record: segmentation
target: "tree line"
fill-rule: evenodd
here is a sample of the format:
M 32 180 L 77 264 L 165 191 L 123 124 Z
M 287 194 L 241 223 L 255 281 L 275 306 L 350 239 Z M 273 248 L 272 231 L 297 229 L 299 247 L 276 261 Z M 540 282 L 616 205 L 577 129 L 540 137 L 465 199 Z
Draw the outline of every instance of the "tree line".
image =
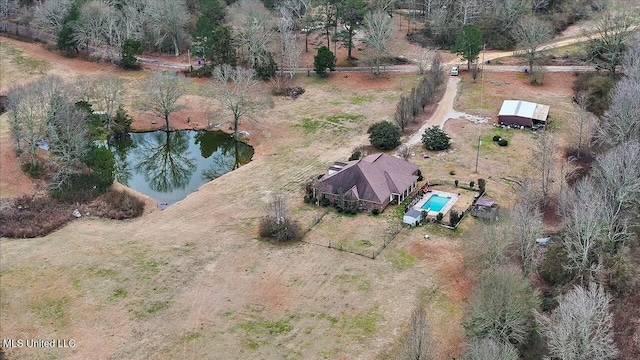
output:
M 395 2 L 352 0 L 290 0 L 278 1 L 242 0 L 238 1 L 208 0 L 5 0 L 0 5 L 0 13 L 5 26 L 8 19 L 28 28 L 36 38 L 54 35 L 59 49 L 71 55 L 85 49 L 88 54 L 95 50 L 101 57 L 119 57 L 125 67 L 134 67 L 130 57 L 140 54 L 143 50 L 170 52 L 177 56 L 187 49 L 204 62 L 208 71 L 219 65 L 240 65 L 254 69 L 258 77 L 265 78 L 275 75 L 276 61 L 292 75 L 299 66 L 301 53 L 309 50 L 309 37 L 315 33 L 326 40 L 327 47 L 335 53 L 338 45 L 347 48 L 348 60 L 354 60 L 353 49 L 357 46 L 354 37 L 358 31 L 363 30 L 368 51 L 366 60 L 379 74 L 381 63 L 391 55 L 388 44 L 392 37 L 391 7 Z M 304 50 L 298 41 L 299 34 L 305 36 Z
M 33 177 L 45 177 L 53 194 L 63 197 L 77 191 L 96 194 L 104 192 L 113 183 L 114 159 L 110 151 L 104 147 L 95 145 L 96 141 L 103 141 L 111 136 L 129 132 L 132 120 L 121 105 L 124 92 L 123 83 L 117 78 L 103 76 L 92 79 L 80 78 L 67 83 L 59 77 L 49 75 L 29 84 L 12 88 L 8 95 L 9 124 L 15 149 L 23 168 Z M 48 156 L 39 155 L 39 147 L 48 150 Z
M 559 167 L 557 162 L 558 148 L 556 134 L 549 130 L 539 133 L 532 157 L 534 172 L 520 186 L 519 198 L 505 220 L 484 224 L 481 231 L 465 241 L 465 257 L 473 271 L 476 284 L 469 298 L 464 323 L 467 340 L 460 359 L 475 360 L 536 358 L 561 359 L 617 359 L 622 353 L 614 335 L 613 303 L 619 298 L 633 292 L 637 284 L 637 260 L 631 254 L 637 253 L 640 206 L 640 126 L 637 120 L 640 113 L 640 41 L 635 39 L 621 61 L 625 75 L 615 84 L 610 107 L 599 121 L 591 121 L 578 100 L 574 123 L 570 123 L 572 140 L 567 146 L 568 159 Z M 401 338 L 397 352 L 399 359 L 434 359 L 438 353 L 433 337 L 436 333 L 424 318 L 423 311 L 419 305 L 410 316 L 408 328 Z M 536 240 L 544 235 L 542 208 L 556 211 L 561 222 L 561 231 L 554 236 L 546 254 L 540 257 Z M 530 281 L 538 275 L 554 288 L 541 294 Z M 586 162 L 589 171 L 572 174 L 578 161 Z M 628 317 L 638 318 L 635 312 Z

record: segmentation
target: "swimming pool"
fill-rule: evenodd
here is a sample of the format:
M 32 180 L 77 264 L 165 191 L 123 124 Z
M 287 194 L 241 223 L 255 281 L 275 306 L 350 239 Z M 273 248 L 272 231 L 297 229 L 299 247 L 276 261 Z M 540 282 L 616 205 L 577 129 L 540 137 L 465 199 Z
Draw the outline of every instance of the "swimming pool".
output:
M 440 212 L 442 209 L 451 199 L 450 197 L 445 197 L 433 194 L 428 200 L 421 208 L 421 209 L 436 212 Z

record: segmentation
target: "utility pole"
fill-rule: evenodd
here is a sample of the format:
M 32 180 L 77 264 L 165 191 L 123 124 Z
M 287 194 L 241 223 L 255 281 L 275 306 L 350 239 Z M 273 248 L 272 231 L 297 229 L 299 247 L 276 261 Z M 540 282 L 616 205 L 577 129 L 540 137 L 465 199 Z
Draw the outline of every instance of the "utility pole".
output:
M 483 98 L 484 80 L 483 82 L 484 74 L 483 68 L 485 61 L 485 54 L 486 44 L 483 44 L 483 52 L 481 70 L 481 110 L 483 106 Z
M 480 147 L 482 143 L 481 140 L 481 136 L 478 136 L 478 141 L 477 152 L 475 168 L 475 173 L 479 172 L 478 171 L 478 165 L 479 153 Z

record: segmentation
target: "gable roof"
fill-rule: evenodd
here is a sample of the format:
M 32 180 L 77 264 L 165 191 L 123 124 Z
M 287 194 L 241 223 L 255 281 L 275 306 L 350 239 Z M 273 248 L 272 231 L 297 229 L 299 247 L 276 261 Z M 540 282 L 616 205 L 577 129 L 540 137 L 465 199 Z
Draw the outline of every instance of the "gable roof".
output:
M 413 174 L 418 170 L 418 166 L 386 154 L 372 154 L 360 160 L 346 162 L 345 166 L 337 171 L 331 171 L 316 181 L 315 187 L 327 193 L 336 194 L 343 193 L 353 199 L 361 199 L 378 203 L 382 203 L 393 194 L 401 194 L 419 178 Z
M 492 206 L 496 203 L 495 202 L 494 200 L 489 198 L 482 197 L 478 199 L 476 203 L 479 206 Z
M 504 100 L 500 110 L 498 116 L 515 116 L 533 119 L 546 122 L 550 108 L 549 106 L 520 100 Z

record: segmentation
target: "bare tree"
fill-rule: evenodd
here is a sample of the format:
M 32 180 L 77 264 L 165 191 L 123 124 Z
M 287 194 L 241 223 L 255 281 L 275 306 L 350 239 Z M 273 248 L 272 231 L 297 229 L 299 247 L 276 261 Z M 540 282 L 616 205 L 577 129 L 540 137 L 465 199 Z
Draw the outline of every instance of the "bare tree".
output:
M 61 30 L 64 20 L 64 19 L 71 4 L 71 0 L 63 0 L 53 1 L 49 1 L 41 2 L 37 4 L 34 10 L 35 22 L 35 26 L 38 31 L 43 31 L 52 34 L 56 34 Z
M 479 338 L 489 336 L 493 337 L 501 341 L 521 344 L 525 342 L 528 334 L 532 327 L 533 315 L 532 311 L 538 308 L 538 299 L 529 282 L 516 267 L 508 266 L 501 266 L 485 271 L 471 296 L 470 305 L 465 324 L 465 328 L 470 336 Z
M 279 192 L 273 192 L 270 197 L 270 199 L 267 205 L 267 216 L 274 218 L 278 222 L 283 222 L 289 215 L 286 206 L 286 201 L 283 193 Z
M 54 162 L 56 166 L 56 170 L 50 184 L 50 188 L 59 189 L 68 185 L 71 176 L 82 172 L 84 160 L 90 148 L 90 143 L 89 130 L 85 112 L 77 107 L 66 99 L 60 97 L 56 97 L 52 99 L 53 107 L 50 112 L 47 121 L 48 135 L 50 150 Z
M 364 17 L 364 24 L 365 42 L 370 48 L 370 52 L 373 62 L 374 74 L 378 76 L 381 72 L 380 67 L 381 60 L 390 55 L 389 42 L 393 37 L 393 28 L 392 21 L 388 14 L 380 10 L 372 12 L 368 12 Z
M 595 120 L 590 112 L 587 111 L 588 101 L 588 94 L 583 91 L 575 95 L 575 100 L 577 104 L 577 112 L 573 119 L 573 125 L 570 130 L 574 133 L 574 145 L 577 151 L 577 157 L 580 158 L 583 152 L 590 148 L 590 140 L 595 124 Z
M 588 51 L 591 61 L 598 67 L 606 69 L 615 77 L 616 67 L 620 65 L 625 54 L 626 44 L 633 33 L 635 27 L 638 23 L 638 16 L 632 11 L 619 11 L 605 10 L 595 21 L 591 33 L 587 34 L 590 40 L 588 47 Z
M 93 80 L 91 95 L 92 95 L 92 103 L 94 110 L 103 111 L 105 116 L 105 122 L 108 132 L 112 133 L 113 121 L 116 113 L 122 104 L 124 93 L 124 87 L 121 79 L 114 76 L 100 76 Z
M 627 77 L 620 80 L 615 86 L 613 90 L 610 109 L 605 113 L 605 121 L 601 122 L 598 128 L 598 143 L 610 147 L 621 144 L 624 144 L 632 140 L 640 140 L 640 124 L 637 120 L 640 116 L 640 80 Z
M 28 35 L 31 36 L 31 27 L 34 22 L 34 2 L 22 1 L 15 1 L 16 5 L 12 6 L 13 10 L 13 19 L 16 23 L 16 34 L 18 34 L 20 26 L 25 27 Z
M 389 16 L 392 16 L 392 12 L 395 8 L 398 1 L 399 0 L 371 0 L 370 5 L 371 3 L 371 8 L 375 11 L 380 11 L 385 12 L 389 14 Z
M 87 76 L 77 76 L 74 80 L 67 84 L 66 88 L 69 92 L 70 97 L 75 101 L 84 101 L 90 103 L 93 101 L 93 83 L 92 79 Z
M 551 187 L 554 171 L 554 160 L 557 149 L 555 139 L 553 135 L 547 131 L 538 132 L 538 139 L 535 147 L 533 150 L 533 160 L 538 176 L 541 194 L 543 201 L 547 201 L 552 191 Z
M 506 230 L 505 232 L 505 226 L 497 222 L 491 222 L 485 224 L 480 231 L 474 234 L 464 242 L 465 253 L 465 257 L 469 259 L 471 264 L 481 270 L 498 266 L 504 264 L 507 259 L 506 253 L 512 241 Z
M 273 192 L 270 196 L 270 198 L 266 207 L 266 215 L 261 220 L 259 226 L 259 233 L 261 237 L 272 238 L 278 242 L 283 242 L 300 239 L 301 233 L 298 222 L 290 218 L 287 210 L 285 196 L 280 192 Z
M 601 190 L 605 203 L 603 208 L 606 228 L 606 243 L 609 249 L 615 249 L 617 244 L 626 242 L 631 235 L 629 228 L 632 214 L 637 214 L 640 207 L 640 143 L 634 140 L 624 145 L 620 145 L 598 156 L 593 169 L 593 180 Z
M 121 33 L 121 38 L 124 42 L 125 39 L 138 39 L 142 38 L 144 13 L 141 9 L 144 7 L 140 4 L 138 4 L 134 1 L 123 4 L 120 12 L 121 16 L 119 20 L 119 30 Z
M 575 272 L 580 279 L 587 280 L 591 278 L 592 272 L 597 269 L 592 268 L 597 260 L 595 254 L 596 248 L 602 244 L 606 228 L 606 219 L 604 209 L 606 205 L 602 193 L 595 187 L 589 178 L 580 181 L 573 189 L 569 189 L 561 195 L 560 204 L 560 213 L 564 220 L 564 232 L 562 241 L 568 260 L 567 269 Z
M 7 31 L 7 26 L 10 15 L 13 11 L 13 8 L 16 4 L 16 2 L 12 0 L 0 0 L 0 31 L 5 32 Z
M 460 0 L 455 3 L 458 7 L 457 11 L 458 9 L 459 16 L 463 26 L 469 24 L 473 24 L 475 19 L 480 15 L 481 11 L 481 2 L 477 0 Z
M 186 93 L 186 82 L 185 78 L 178 74 L 165 71 L 153 71 L 150 75 L 146 82 L 144 95 L 145 97 L 143 106 L 147 110 L 164 119 L 166 123 L 166 130 L 170 131 L 169 120 L 169 115 L 178 109 L 176 104 L 179 98 Z
M 617 215 L 623 209 L 640 205 L 640 142 L 636 140 L 632 140 L 624 145 L 618 146 L 604 153 L 597 156 L 593 170 L 593 177 L 603 190 L 606 196 L 612 203 L 612 207 Z
M 539 48 L 542 44 L 550 40 L 552 36 L 551 29 L 552 25 L 531 15 L 522 18 L 517 22 L 514 31 L 514 36 L 520 48 L 525 50 L 525 55 L 528 61 L 530 71 L 534 72 L 534 66 Z
M 297 40 L 297 35 L 295 31 L 296 26 L 293 14 L 288 8 L 280 7 L 279 10 L 281 15 L 278 27 L 280 35 L 281 43 L 280 47 L 282 60 L 282 66 L 287 68 L 290 79 L 293 79 L 300 62 L 301 55 L 303 50 Z
M 416 66 L 418 74 L 422 75 L 426 72 L 433 59 L 435 52 L 435 50 L 430 48 L 426 48 L 421 51 L 416 60 Z
M 252 68 L 267 63 L 271 41 L 274 37 L 275 32 L 274 27 L 274 20 L 271 14 L 259 0 L 241 0 L 232 5 L 229 12 L 230 16 L 230 22 L 242 47 L 246 48 L 248 53 L 245 60 Z
M 497 340 L 493 338 L 482 338 L 480 339 L 475 339 L 470 342 L 462 358 L 465 360 L 519 360 L 519 355 L 517 349 L 510 343 Z
M 184 35 L 184 29 L 189 19 L 189 17 L 184 0 L 156 0 L 147 2 L 145 10 L 146 21 L 155 37 L 155 42 L 156 46 L 161 46 L 167 40 L 171 41 L 174 47 L 175 57 L 180 54 L 179 46 L 180 40 Z
M 414 309 L 411 315 L 408 331 L 404 335 L 401 340 L 400 351 L 397 360 L 429 360 L 434 358 L 435 346 L 431 336 L 431 330 L 423 307 L 420 305 Z
M 545 10 L 549 7 L 550 1 L 551 0 L 531 0 L 531 8 L 533 12 L 540 12 Z
M 538 208 L 537 198 L 532 184 L 528 182 L 523 182 L 520 198 L 516 202 L 511 213 L 511 232 L 517 246 L 523 272 L 527 276 L 534 268 L 533 264 L 536 239 L 542 234 L 542 215 Z
M 617 358 L 618 352 L 614 342 L 613 329 L 613 317 L 610 310 L 610 297 L 601 286 L 591 283 L 587 289 L 578 286 L 560 298 L 558 307 L 548 316 L 537 314 L 536 318 L 541 327 L 542 333 L 547 338 L 547 344 L 553 359 L 571 360 L 594 359 L 600 359 L 604 360 Z
M 124 32 L 126 28 L 123 23 L 125 19 L 122 11 L 110 3 L 106 3 L 103 15 L 104 19 L 103 26 L 103 34 L 105 45 L 107 45 L 111 50 L 116 52 L 118 59 L 121 55 L 121 48 L 122 44 L 126 38 L 124 36 Z
M 396 107 L 396 111 L 394 114 L 394 120 L 396 124 L 400 127 L 402 131 L 413 121 L 412 109 L 412 105 L 409 97 L 405 96 L 401 96 L 398 102 Z
M 219 102 L 222 107 L 233 115 L 234 127 L 234 137 L 238 137 L 238 128 L 240 120 L 243 116 L 249 116 L 256 110 L 265 104 L 264 98 L 258 81 L 255 79 L 253 71 L 239 68 L 235 69 L 226 64 L 215 68 L 213 74 L 215 84 L 211 92 L 214 99 Z
M 624 73 L 627 77 L 632 79 L 637 82 L 640 82 L 640 36 L 636 35 L 630 42 L 625 56 L 622 61 L 622 65 Z
M 312 7 L 313 0 L 282 0 L 280 6 L 281 7 L 286 9 L 291 12 L 291 13 L 295 18 L 296 21 L 302 18 L 307 14 L 308 14 Z
M 318 16 L 313 13 L 312 9 L 314 5 L 314 0 L 283 0 L 280 6 L 289 10 L 294 15 L 294 21 L 299 21 L 303 35 L 305 33 L 305 46 L 304 51 L 308 53 L 308 40 L 310 35 L 317 30 L 316 23 L 318 20 Z
M 400 158 L 406 161 L 411 157 L 411 152 L 412 154 L 413 150 L 412 146 L 403 144 L 398 147 L 397 153 Z
M 80 15 L 73 27 L 73 36 L 75 41 L 79 44 L 85 44 L 87 48 L 88 53 L 90 49 L 90 44 L 96 45 L 100 45 L 104 43 L 104 35 L 106 20 L 105 15 L 110 8 L 100 0 L 92 0 L 92 1 L 85 3 L 80 10 Z
M 8 108 L 11 112 L 9 123 L 16 149 L 19 155 L 24 156 L 23 150 L 27 148 L 32 166 L 37 164 L 36 150 L 39 142 L 47 137 L 47 118 L 51 109 L 51 105 L 54 94 L 65 94 L 62 89 L 63 85 L 61 78 L 54 76 L 48 76 L 35 82 L 12 89 L 8 96 Z

